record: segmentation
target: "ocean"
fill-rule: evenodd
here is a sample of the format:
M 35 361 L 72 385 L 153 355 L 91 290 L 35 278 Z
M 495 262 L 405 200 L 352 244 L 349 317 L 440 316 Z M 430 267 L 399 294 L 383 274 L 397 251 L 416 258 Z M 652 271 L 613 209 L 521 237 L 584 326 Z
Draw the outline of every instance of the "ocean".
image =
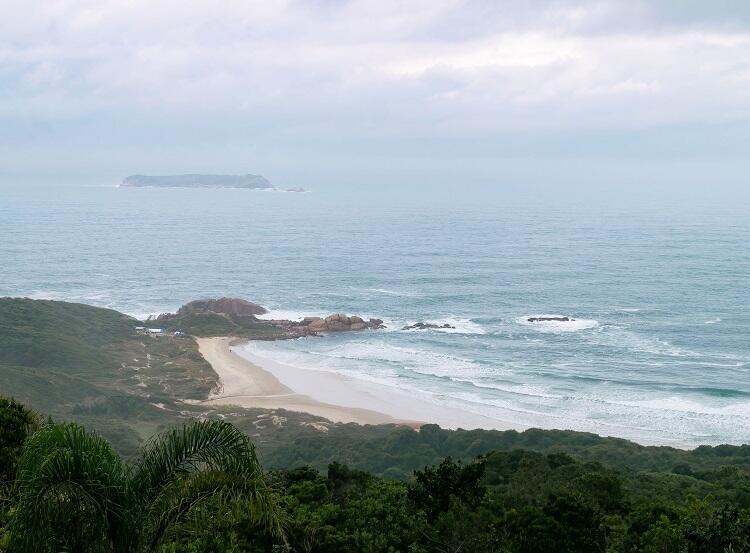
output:
M 114 308 L 139 317 L 169 311 L 194 298 L 233 295 L 263 304 L 278 318 L 341 312 L 385 319 L 386 330 L 250 345 L 252 353 L 289 365 L 336 372 L 387 386 L 399 394 L 526 426 L 580 430 L 676 447 L 750 442 L 750 193 L 740 187 L 700 186 L 563 186 L 461 185 L 425 187 L 389 184 L 381 186 L 322 186 L 304 194 L 239 190 L 131 189 L 102 185 L 49 184 L 22 185 L 5 176 L 0 186 L 0 295 L 67 300 Z M 452 325 L 455 329 L 401 330 L 418 321 Z M 529 323 L 529 316 L 567 316 L 573 321 Z

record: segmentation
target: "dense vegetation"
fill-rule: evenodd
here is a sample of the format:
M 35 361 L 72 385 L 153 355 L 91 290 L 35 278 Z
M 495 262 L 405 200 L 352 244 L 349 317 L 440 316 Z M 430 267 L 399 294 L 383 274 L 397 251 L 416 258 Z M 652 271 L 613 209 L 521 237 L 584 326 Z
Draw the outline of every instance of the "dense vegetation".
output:
M 418 432 L 406 427 L 338 424 L 300 413 L 203 406 L 183 399 L 203 399 L 217 381 L 190 336 L 150 337 L 134 331 L 139 322 L 115 311 L 59 302 L 0 298 L 0 394 L 21 400 L 0 399 L 0 551 L 156 551 L 173 553 L 300 552 L 575 552 L 750 552 L 750 446 L 704 446 L 688 452 L 668 447 L 645 447 L 627 441 L 568 431 L 450 431 L 428 424 Z M 189 482 L 201 482 L 205 459 L 181 465 L 167 487 L 134 494 L 133 474 L 157 444 L 173 443 L 186 424 L 195 419 L 227 421 L 242 432 L 230 431 L 254 466 L 253 442 L 270 486 L 269 503 L 283 507 L 284 535 L 280 537 L 249 504 L 241 486 L 189 498 Z M 21 533 L 25 536 L 43 536 L 44 544 L 9 543 L 14 529 L 31 528 L 42 520 L 39 505 L 62 506 L 84 517 L 97 507 L 118 505 L 113 520 L 128 520 L 130 541 L 122 547 L 108 525 L 90 527 L 67 520 Z M 89 485 L 111 477 L 103 491 L 123 493 L 116 501 L 75 502 L 75 471 L 58 471 L 57 487 L 45 489 L 54 498 L 26 511 L 40 496 L 38 468 L 60 466 L 81 461 Z M 152 512 L 157 497 L 187 510 L 177 523 L 162 527 L 156 540 L 147 520 L 135 515 Z M 214 482 L 231 482 L 233 465 L 212 457 Z M 96 545 L 81 547 L 79 537 Z M 50 415 L 57 424 L 41 424 Z M 56 535 L 60 531 L 74 531 L 77 535 Z M 73 454 L 89 447 L 95 453 Z M 160 432 L 162 441 L 147 442 Z
M 176 315 L 172 318 L 158 321 L 155 324 L 162 328 L 172 331 L 180 331 L 191 335 L 204 337 L 217 336 L 242 336 L 254 339 L 272 339 L 281 337 L 285 334 L 280 328 L 266 321 L 259 320 L 251 316 L 210 313 L 187 313 L 189 314 Z
M 332 462 L 324 475 L 308 466 L 262 474 L 251 443 L 230 424 L 219 421 L 188 424 L 153 440 L 134 463 L 124 463 L 103 439 L 76 424 L 47 422 L 37 429 L 38 417 L 14 401 L 0 400 L 0 418 L 6 422 L 0 452 L 4 473 L 17 476 L 6 480 L 0 505 L 0 552 L 161 552 L 165 553 L 314 552 L 326 553 L 387 552 L 426 553 L 471 551 L 477 553 L 598 552 L 750 553 L 750 472 L 747 466 L 731 466 L 690 474 L 624 470 L 561 453 L 545 454 L 524 450 L 490 452 L 467 463 L 448 459 L 416 471 L 408 481 L 385 479 Z

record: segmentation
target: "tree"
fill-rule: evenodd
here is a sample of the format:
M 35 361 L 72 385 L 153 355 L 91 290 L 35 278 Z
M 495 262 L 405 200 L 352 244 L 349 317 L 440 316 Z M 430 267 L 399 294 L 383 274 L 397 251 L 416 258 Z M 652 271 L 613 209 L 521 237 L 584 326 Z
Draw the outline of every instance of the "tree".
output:
M 10 487 L 15 477 L 16 467 L 24 443 L 29 433 L 39 422 L 39 416 L 22 404 L 12 399 L 0 397 L 0 498 L 4 491 Z
M 417 507 L 424 511 L 428 521 L 433 522 L 439 514 L 448 510 L 452 500 L 458 500 L 472 506 L 476 506 L 486 494 L 486 488 L 480 483 L 485 471 L 485 461 L 481 460 L 465 465 L 459 461 L 455 462 L 448 456 L 439 465 L 414 472 L 415 482 L 409 486 L 408 498 Z
M 19 553 L 71 551 L 83 553 L 124 553 L 157 551 L 168 533 L 190 518 L 207 501 L 219 501 L 227 507 L 241 502 L 261 528 L 281 537 L 283 517 L 274 494 L 266 483 L 252 443 L 231 424 L 220 421 L 206 421 L 189 424 L 153 439 L 144 449 L 138 461 L 131 465 L 124 463 L 105 440 L 74 423 L 46 424 L 27 441 L 19 463 L 17 512 L 11 524 L 11 550 Z

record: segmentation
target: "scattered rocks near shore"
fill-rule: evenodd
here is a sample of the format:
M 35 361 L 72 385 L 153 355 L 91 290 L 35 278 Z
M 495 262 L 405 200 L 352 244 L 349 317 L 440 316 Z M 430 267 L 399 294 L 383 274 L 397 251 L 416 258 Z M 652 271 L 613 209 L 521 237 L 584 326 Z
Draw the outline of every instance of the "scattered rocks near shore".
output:
M 385 328 L 381 319 L 372 318 L 367 320 L 357 316 L 350 316 L 340 313 L 338 314 L 333 314 L 327 317 L 307 317 L 299 321 L 292 321 L 284 320 L 272 322 L 280 326 L 289 328 L 304 329 L 310 334 L 315 334 L 323 332 L 359 331 L 369 329 L 378 329 Z
M 438 329 L 455 329 L 456 327 L 451 325 L 447 323 L 441 324 L 418 322 L 412 325 L 403 326 L 402 330 L 415 330 Z
M 562 317 L 530 317 L 526 320 L 531 323 L 538 322 L 568 322 L 575 321 L 575 319 L 566 316 Z

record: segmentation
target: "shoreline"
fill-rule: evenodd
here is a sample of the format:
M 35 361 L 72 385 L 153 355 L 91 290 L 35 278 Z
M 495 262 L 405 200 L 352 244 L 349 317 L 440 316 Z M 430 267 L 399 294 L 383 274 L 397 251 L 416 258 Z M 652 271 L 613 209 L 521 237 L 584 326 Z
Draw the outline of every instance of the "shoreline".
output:
M 386 414 L 366 409 L 331 404 L 319 401 L 307 395 L 295 392 L 290 388 L 281 383 L 275 375 L 233 351 L 234 346 L 241 344 L 242 340 L 226 337 L 217 338 L 196 338 L 200 352 L 217 374 L 221 383 L 220 391 L 199 403 L 205 404 L 232 405 L 249 408 L 282 409 L 306 413 L 328 419 L 333 422 L 365 424 L 387 424 L 392 423 L 403 424 L 417 428 L 423 423 L 415 421 L 406 421 L 398 420 Z
M 234 405 L 249 408 L 282 409 L 307 413 L 341 423 L 374 424 L 398 424 L 418 428 L 424 424 L 438 424 L 444 428 L 521 430 L 526 427 L 493 419 L 458 409 L 439 405 L 403 394 L 387 386 L 353 378 L 333 372 L 294 367 L 254 355 L 243 348 L 249 341 L 236 338 L 221 337 L 217 338 L 197 338 L 199 351 L 219 376 L 221 388 L 201 404 Z

